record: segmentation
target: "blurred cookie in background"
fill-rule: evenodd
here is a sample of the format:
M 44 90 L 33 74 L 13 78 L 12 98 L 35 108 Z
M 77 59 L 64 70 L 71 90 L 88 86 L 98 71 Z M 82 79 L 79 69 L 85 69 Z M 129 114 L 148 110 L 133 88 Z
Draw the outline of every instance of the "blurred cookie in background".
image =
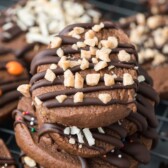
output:
M 8 46 L 8 48 L 12 49 L 13 54 L 18 58 L 21 58 L 25 60 L 30 63 L 32 59 L 36 54 L 38 52 L 48 45 L 50 41 L 50 36 L 56 34 L 67 25 L 77 22 L 80 23 L 87 22 L 85 23 L 91 22 L 95 22 L 93 23 L 99 22 L 100 18 L 101 18 L 101 14 L 93 8 L 93 6 L 88 3 L 84 1 L 80 1 L 70 0 L 66 1 L 56 0 L 26 0 L 20 0 L 17 4 L 5 10 L 0 13 L 0 46 Z

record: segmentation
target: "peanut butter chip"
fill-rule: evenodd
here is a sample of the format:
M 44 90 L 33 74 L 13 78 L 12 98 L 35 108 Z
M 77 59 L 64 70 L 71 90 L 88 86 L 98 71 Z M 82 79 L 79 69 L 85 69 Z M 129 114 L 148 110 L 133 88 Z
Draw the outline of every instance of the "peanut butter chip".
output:
M 82 76 L 77 72 L 75 75 L 75 88 L 79 89 L 82 88 L 83 88 L 84 82 L 84 80 Z
M 104 94 L 106 93 L 102 94 L 99 94 L 98 98 L 105 104 L 106 104 L 111 101 L 112 98 L 110 94 Z
M 67 97 L 66 95 L 58 95 L 60 96 L 56 96 L 56 100 L 60 103 L 63 103 Z
M 128 54 L 125 50 L 121 50 L 118 55 L 119 62 L 120 61 L 124 61 L 126 62 L 130 61 L 131 57 L 129 53 Z
M 104 78 L 105 86 L 111 86 L 115 84 L 115 81 L 114 78 L 115 80 L 114 76 L 108 74 L 104 74 Z
M 105 68 L 105 66 L 106 68 L 108 64 L 106 63 L 108 62 L 102 61 L 101 61 L 97 63 L 94 68 L 96 72 L 97 71 L 101 71 L 100 70 Z
M 74 77 L 73 73 L 69 70 L 66 70 L 64 73 L 64 86 L 69 87 L 74 87 L 75 80 Z
M 56 79 L 56 75 L 55 74 L 51 69 L 47 69 L 46 73 L 44 78 L 49 81 L 52 82 Z
M 123 85 L 125 86 L 134 84 L 134 81 L 131 75 L 132 74 L 126 73 L 124 73 L 123 78 Z
M 86 76 L 86 81 L 87 85 L 92 86 L 93 86 L 97 85 L 100 79 L 100 74 L 89 74 L 87 75 Z
M 21 85 L 17 88 L 17 92 L 18 91 L 24 95 L 26 97 L 30 97 L 30 89 L 31 85 L 27 84 L 23 84 Z
M 77 92 L 74 96 L 74 103 L 84 102 L 83 101 L 84 96 L 83 92 Z
M 61 46 L 62 40 L 60 37 L 54 37 L 51 42 L 50 47 L 53 48 L 57 48 Z

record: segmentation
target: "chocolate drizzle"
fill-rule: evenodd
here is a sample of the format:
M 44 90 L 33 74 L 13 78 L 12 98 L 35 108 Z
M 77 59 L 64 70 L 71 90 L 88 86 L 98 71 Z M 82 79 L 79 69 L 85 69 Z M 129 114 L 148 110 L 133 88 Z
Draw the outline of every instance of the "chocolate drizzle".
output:
M 2 166 L 6 164 L 11 166 L 12 165 L 16 165 L 16 163 L 14 159 L 12 158 L 5 158 L 7 157 L 3 158 L 5 157 L 0 157 L 0 165 Z

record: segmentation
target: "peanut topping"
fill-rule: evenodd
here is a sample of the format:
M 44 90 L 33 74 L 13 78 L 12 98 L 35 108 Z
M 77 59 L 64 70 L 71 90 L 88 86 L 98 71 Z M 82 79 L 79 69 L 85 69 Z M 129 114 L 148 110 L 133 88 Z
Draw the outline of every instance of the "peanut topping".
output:
M 94 86 L 98 84 L 100 79 L 100 74 L 87 74 L 86 77 L 86 81 L 87 85 L 92 86 Z
M 85 44 L 90 46 L 93 47 L 96 45 L 95 39 L 86 39 L 84 42 Z
M 111 86 L 115 84 L 115 81 L 114 78 L 115 80 L 114 76 L 108 74 L 104 74 L 104 78 L 105 86 Z
M 30 97 L 30 89 L 31 85 L 27 84 L 23 84 L 21 85 L 17 88 L 17 92 L 18 91 L 24 95 L 26 97 Z
M 91 57 L 90 51 L 82 50 L 81 51 L 81 58 L 83 58 L 90 59 Z
M 83 101 L 84 96 L 83 92 L 77 92 L 74 96 L 74 103 L 84 102 Z
M 74 77 L 73 73 L 69 70 L 66 70 L 64 73 L 64 86 L 69 87 L 74 87 L 75 80 Z
M 93 39 L 95 36 L 95 32 L 92 30 L 88 30 L 85 34 L 85 39 Z
M 56 75 L 55 74 L 51 69 L 47 69 L 46 73 L 44 78 L 49 81 L 52 82 L 56 79 Z
M 83 57 L 80 67 L 80 69 L 84 70 L 88 68 L 89 68 L 89 62 L 84 58 Z
M 77 42 L 77 46 L 78 48 L 82 48 L 86 47 L 86 44 L 83 42 Z
M 57 53 L 58 56 L 61 57 L 64 55 L 64 50 L 63 52 L 62 48 L 58 48 L 56 53 Z
M 60 62 L 59 60 L 58 64 L 64 71 L 70 67 L 70 61 L 65 59 L 67 58 L 65 57 L 61 57 Z
M 134 81 L 132 77 L 129 73 L 124 73 L 123 78 L 123 85 L 125 86 L 134 84 Z
M 98 98 L 105 104 L 106 104 L 111 101 L 112 98 L 110 94 L 99 94 Z
M 54 37 L 51 41 L 50 48 L 57 48 L 61 46 L 62 40 L 60 37 Z
M 35 102 L 38 106 L 42 105 L 42 101 L 37 97 L 35 97 Z
M 131 58 L 130 54 L 125 51 L 126 50 L 121 50 L 118 55 L 119 62 L 120 61 L 129 62 Z
M 75 88 L 79 89 L 82 88 L 83 88 L 84 82 L 84 80 L 82 76 L 77 72 L 75 75 Z
M 50 67 L 51 70 L 56 69 L 57 69 L 57 65 L 55 64 L 51 64 Z
M 56 96 L 56 100 L 60 103 L 63 103 L 67 98 L 67 96 L 65 95 L 58 95 L 60 96 Z
M 97 63 L 94 68 L 96 72 L 97 71 L 101 71 L 99 70 L 103 69 L 108 66 L 107 62 L 103 61 L 101 61 Z

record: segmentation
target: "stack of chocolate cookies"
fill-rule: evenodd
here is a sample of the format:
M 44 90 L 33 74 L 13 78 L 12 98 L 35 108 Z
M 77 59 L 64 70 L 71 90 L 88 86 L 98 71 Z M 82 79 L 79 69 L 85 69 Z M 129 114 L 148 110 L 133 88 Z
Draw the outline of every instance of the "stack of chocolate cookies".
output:
M 134 46 L 130 42 L 126 34 L 117 27 L 114 23 L 108 22 L 104 22 L 99 24 L 74 24 L 67 27 L 52 39 L 49 48 L 39 53 L 34 59 L 31 64 L 31 71 L 32 77 L 29 84 L 20 85 L 18 89 L 24 96 L 20 101 L 18 105 L 18 109 L 14 111 L 15 125 L 14 123 L 17 144 L 26 155 L 22 159 L 26 167 L 65 168 L 100 168 L 136 168 L 140 164 L 147 164 L 150 160 L 150 150 L 157 142 L 157 134 L 155 129 L 158 123 L 155 114 L 154 106 L 159 102 L 158 96 L 152 87 L 151 79 L 138 63 L 137 53 Z

